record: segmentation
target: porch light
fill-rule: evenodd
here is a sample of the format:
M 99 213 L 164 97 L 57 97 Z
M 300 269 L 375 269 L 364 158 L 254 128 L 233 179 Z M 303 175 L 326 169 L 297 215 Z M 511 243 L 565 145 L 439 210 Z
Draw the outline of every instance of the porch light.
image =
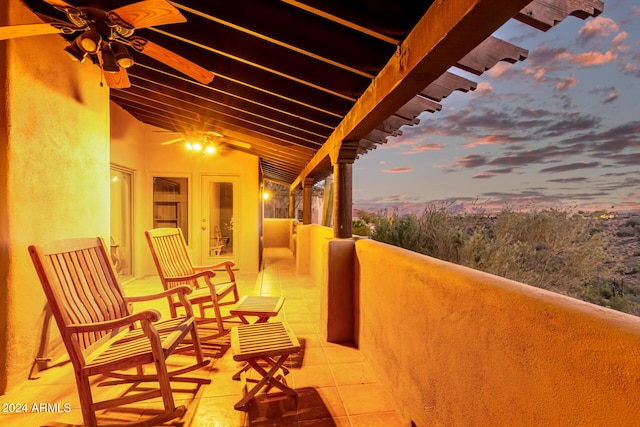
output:
M 264 200 L 268 200 L 269 198 L 270 197 L 268 192 L 263 192 L 263 198 Z
M 199 142 L 186 142 L 185 146 L 186 146 L 187 150 L 199 152 L 206 154 L 212 154 L 216 152 L 216 148 L 213 144 L 209 143 L 202 144 Z
M 120 67 L 125 68 L 129 68 L 134 65 L 134 61 L 132 57 L 124 45 L 120 43 L 111 43 L 111 48 L 116 62 Z
M 79 62 L 83 62 L 86 56 L 86 53 L 87 52 L 83 51 L 75 42 L 65 47 L 64 49 L 68 54 L 72 60 Z
M 100 34 L 95 29 L 91 29 L 78 36 L 75 41 L 81 49 L 87 53 L 92 54 L 96 54 L 100 46 L 102 40 Z
M 114 54 L 111 49 L 109 49 L 106 45 L 101 49 L 102 61 L 102 69 L 106 72 L 117 73 L 121 70 L 115 59 Z

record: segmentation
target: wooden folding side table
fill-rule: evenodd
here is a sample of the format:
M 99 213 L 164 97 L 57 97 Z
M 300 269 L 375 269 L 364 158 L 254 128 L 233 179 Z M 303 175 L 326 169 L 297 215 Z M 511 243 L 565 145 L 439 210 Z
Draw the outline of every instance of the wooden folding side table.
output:
M 299 342 L 287 324 L 283 322 L 265 322 L 233 327 L 231 331 L 231 346 L 234 360 L 246 363 L 263 377 L 249 390 L 243 387 L 243 397 L 233 406 L 237 410 L 244 410 L 248 402 L 264 387 L 276 387 L 288 395 L 297 396 L 295 391 L 286 385 L 284 375 L 276 375 L 290 355 L 299 352 L 301 348 Z M 268 371 L 260 365 L 260 361 L 267 362 Z
M 272 296 L 245 296 L 240 299 L 235 307 L 230 310 L 230 314 L 239 317 L 243 324 L 247 324 L 251 323 L 247 318 L 247 316 L 255 316 L 259 318 L 254 323 L 261 323 L 266 322 L 270 319 L 268 318 L 277 316 L 284 303 L 284 297 Z

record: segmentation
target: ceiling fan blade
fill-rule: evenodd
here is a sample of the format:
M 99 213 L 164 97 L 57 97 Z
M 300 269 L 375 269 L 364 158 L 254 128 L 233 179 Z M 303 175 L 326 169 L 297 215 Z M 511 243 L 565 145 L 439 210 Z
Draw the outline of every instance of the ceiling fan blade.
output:
M 153 26 L 187 22 L 186 19 L 180 12 L 180 11 L 165 0 L 145 0 L 139 2 L 117 8 L 109 12 L 115 14 L 128 24 L 135 28 L 143 28 Z
M 47 23 L 43 23 L 41 24 L 29 24 L 19 25 L 0 27 L 0 40 L 4 40 L 22 37 L 61 33 L 64 31 Z
M 106 82 L 109 87 L 115 89 L 125 89 L 131 86 L 126 69 L 120 67 L 118 72 L 113 72 L 103 71 L 103 75 Z M 102 55 L 102 51 L 99 51 L 98 56 L 97 54 L 100 65 L 100 69 L 104 70 Z
M 244 142 L 240 141 L 236 141 L 224 138 L 222 141 L 227 144 L 236 146 L 242 148 L 246 149 L 250 149 L 251 148 L 251 144 Z
M 181 72 L 189 76 L 203 84 L 208 84 L 215 78 L 213 73 L 179 55 L 176 54 L 148 40 L 136 37 L 131 38 L 133 48 Z
M 61 0 L 43 0 L 47 3 L 53 6 L 63 7 L 72 7 L 71 5 Z
M 163 142 L 161 145 L 169 145 L 174 143 L 179 142 L 185 139 L 186 138 L 180 137 L 182 138 L 179 138 Z
M 121 68 L 119 72 L 115 73 L 109 72 L 104 72 L 104 77 L 107 84 L 110 88 L 117 89 L 125 89 L 131 86 L 126 69 Z

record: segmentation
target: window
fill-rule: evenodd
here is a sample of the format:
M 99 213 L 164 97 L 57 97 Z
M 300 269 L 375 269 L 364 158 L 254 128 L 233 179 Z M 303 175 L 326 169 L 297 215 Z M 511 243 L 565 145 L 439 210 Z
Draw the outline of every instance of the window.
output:
M 177 228 L 181 228 L 185 239 L 188 245 L 189 238 L 188 219 L 188 178 L 172 177 L 153 177 L 153 228 L 162 228 L 166 227 Z

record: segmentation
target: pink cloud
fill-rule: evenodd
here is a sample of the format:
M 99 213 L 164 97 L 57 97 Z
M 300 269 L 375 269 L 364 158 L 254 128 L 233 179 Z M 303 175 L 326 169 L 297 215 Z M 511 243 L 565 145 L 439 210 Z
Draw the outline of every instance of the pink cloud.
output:
M 476 174 L 472 177 L 475 179 L 484 179 L 491 178 L 496 176 L 496 174 L 492 173 L 478 173 L 480 174 Z
M 614 49 L 620 51 L 624 51 L 628 50 L 628 46 L 624 45 L 623 42 L 628 36 L 628 33 L 623 31 L 619 33 L 613 38 L 612 43 L 612 49 Z
M 399 168 L 386 169 L 382 169 L 381 172 L 386 173 L 403 173 L 412 172 L 413 170 L 413 168 L 405 167 L 397 167 Z
M 477 86 L 476 91 L 475 89 L 474 94 L 478 97 L 486 96 L 492 94 L 494 91 L 493 87 L 487 82 L 480 82 Z
M 571 76 L 564 80 L 560 81 L 556 84 L 556 89 L 559 90 L 563 90 L 576 86 L 577 82 L 577 80 L 574 75 L 571 75 Z
M 545 76 L 547 72 L 548 71 L 546 67 L 533 67 L 531 68 L 525 68 L 524 71 L 525 75 L 529 75 L 533 76 L 536 81 L 540 83 L 544 83 L 547 79 Z
M 616 100 L 620 95 L 620 93 L 618 92 L 613 92 L 609 94 L 607 98 L 604 102 L 606 105 L 606 103 L 610 103 Z
M 403 154 L 412 154 L 429 151 L 435 151 L 440 150 L 444 148 L 444 144 L 420 144 L 422 145 L 418 145 L 411 147 L 412 148 L 408 151 L 401 153 Z
M 499 62 L 493 66 L 490 70 L 488 70 L 486 74 L 491 77 L 496 78 L 500 77 L 510 69 L 511 64 L 508 64 L 504 62 Z M 477 87 L 476 91 L 481 88 L 480 87 L 481 83 Z
M 481 138 L 477 138 L 472 142 L 464 144 L 463 143 L 463 147 L 468 148 L 473 148 L 484 145 L 497 145 L 509 143 L 508 139 L 500 135 L 488 135 Z
M 608 36 L 619 31 L 619 25 L 609 18 L 601 17 L 597 17 L 593 19 L 586 21 L 582 28 L 579 31 L 580 44 L 599 37 Z
M 607 63 L 614 61 L 618 57 L 610 50 L 604 53 L 594 51 L 577 54 L 573 54 L 566 52 L 561 54 L 558 59 L 563 59 L 569 62 L 579 64 L 584 67 L 601 65 Z

